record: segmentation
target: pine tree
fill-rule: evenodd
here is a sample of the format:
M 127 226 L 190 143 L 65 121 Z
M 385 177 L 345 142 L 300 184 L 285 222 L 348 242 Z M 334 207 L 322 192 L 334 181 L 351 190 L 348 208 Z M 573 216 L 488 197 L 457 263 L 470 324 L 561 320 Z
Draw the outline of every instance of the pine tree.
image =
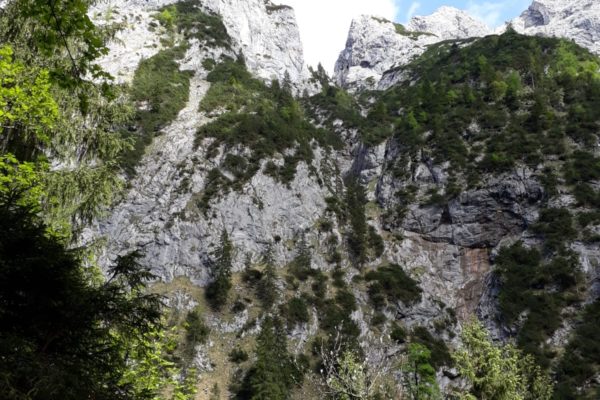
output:
M 66 236 L 71 235 L 71 225 L 86 223 L 98 215 L 100 209 L 112 202 L 113 196 L 122 185 L 116 160 L 129 143 L 123 139 L 120 129 L 128 124 L 133 114 L 133 107 L 122 87 L 112 84 L 108 76 L 94 61 L 109 50 L 105 47 L 112 29 L 108 27 L 97 28 L 88 17 L 89 0 L 62 1 L 16 0 L 7 3 L 0 14 L 0 40 L 3 44 L 0 64 L 11 63 L 19 73 L 15 83 L 25 91 L 12 90 L 0 95 L 0 104 L 6 99 L 12 106 L 11 114 L 21 118 L 23 110 L 30 114 L 20 121 L 14 121 L 0 128 L 3 140 L 10 139 L 10 143 L 2 143 L 2 154 L 10 153 L 21 162 L 32 162 L 41 179 L 44 195 L 41 199 L 42 215 L 51 228 Z M 69 168 L 56 168 L 49 170 L 47 161 L 57 165 L 69 165 Z M 24 98 L 4 98 L 12 92 L 24 94 Z M 0 69 L 0 81 L 6 78 L 4 64 Z M 28 83 L 34 83 L 34 91 L 28 90 Z
M 269 244 L 263 256 L 263 263 L 265 267 L 262 278 L 260 282 L 258 296 L 262 302 L 264 309 L 270 309 L 274 304 L 278 294 L 278 290 L 276 282 L 277 280 L 277 276 L 274 263 L 272 246 Z
M 0 178 L 0 351 L 2 358 L 0 365 L 0 391 L 2 399 L 122 399 L 143 398 L 135 396 L 136 388 L 122 381 L 132 374 L 128 361 L 137 364 L 155 362 L 147 359 L 154 333 L 161 329 L 160 318 L 161 299 L 158 295 L 148 293 L 145 283 L 155 278 L 149 271 L 138 263 L 141 254 L 134 253 L 116 258 L 116 264 L 107 271 L 110 277 L 105 283 L 90 280 L 90 271 L 82 265 L 80 254 L 66 247 L 61 239 L 52 235 L 39 218 L 28 175 L 13 177 L 1 174 Z M 155 394 L 152 387 L 145 387 L 146 399 Z
M 278 318 L 268 317 L 263 321 L 262 329 L 257 339 L 257 351 L 256 349 L 257 360 L 251 373 L 252 374 L 249 380 L 252 394 L 251 400 L 283 400 L 289 398 L 289 393 L 293 383 L 294 369 L 287 348 L 287 340 L 284 328 L 282 323 Z
M 311 263 L 312 257 L 306 237 L 304 233 L 302 233 L 298 241 L 296 249 L 296 254 L 294 259 L 292 263 L 292 272 L 299 280 L 304 281 L 307 279 L 312 272 L 311 269 Z
M 206 296 L 212 308 L 216 310 L 219 310 L 226 304 L 229 292 L 231 288 L 231 277 L 232 261 L 233 245 L 230 240 L 227 232 L 224 228 L 221 235 L 221 245 L 215 252 L 216 259 L 213 266 L 212 273 L 213 280 L 206 289 Z
M 367 256 L 367 225 L 365 215 L 365 210 L 366 196 L 363 187 L 355 179 L 347 183 L 346 194 L 346 211 L 349 218 L 350 228 L 347 240 L 350 253 L 354 263 L 357 267 L 361 267 L 366 262 Z

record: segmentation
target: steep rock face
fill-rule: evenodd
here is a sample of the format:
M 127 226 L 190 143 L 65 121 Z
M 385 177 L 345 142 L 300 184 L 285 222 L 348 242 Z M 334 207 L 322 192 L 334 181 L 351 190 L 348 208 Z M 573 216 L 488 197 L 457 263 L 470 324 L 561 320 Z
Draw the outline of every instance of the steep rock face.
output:
M 436 42 L 435 36 L 426 35 L 410 36 L 398 32 L 394 23 L 366 15 L 353 20 L 349 33 L 345 49 L 340 55 L 335 66 L 335 77 L 338 84 L 344 88 L 353 89 L 368 87 L 373 87 L 379 80 L 384 71 L 389 69 L 398 63 L 406 63 L 426 50 L 426 45 Z
M 407 27 L 372 16 L 362 16 L 356 19 L 352 23 L 345 48 L 340 55 L 335 67 L 335 79 L 340 86 L 350 89 L 375 88 L 384 72 L 395 66 L 404 65 L 423 53 L 429 45 L 445 40 L 484 36 L 491 33 L 490 29 L 482 22 L 457 9 L 450 7 L 442 7 L 432 15 L 424 17 L 415 17 L 408 23 Z
M 109 53 L 98 60 L 98 64 L 107 72 L 111 74 L 119 83 L 130 82 L 140 61 L 151 57 L 158 53 L 162 47 L 160 43 L 161 29 L 155 29 L 150 25 L 153 20 L 152 16 L 158 8 L 174 2 L 173 0 L 137 1 L 125 2 L 118 0 L 111 0 L 106 2 L 100 2 L 90 10 L 90 16 L 98 26 L 105 26 L 116 25 L 120 28 L 113 40 L 108 43 Z
M 197 128 L 211 119 L 198 111 L 198 105 L 210 85 L 205 79 L 207 73 L 202 66 L 204 58 L 218 58 L 219 54 L 203 51 L 192 45 L 180 67 L 195 73 L 190 83 L 190 94 L 188 104 L 148 149 L 126 196 L 111 212 L 110 216 L 85 234 L 89 237 L 107 237 L 108 242 L 101 262 L 107 265 L 115 255 L 143 248 L 146 262 L 162 280 L 168 282 L 179 276 L 185 276 L 201 287 L 209 280 L 208 271 L 212 251 L 218 243 L 222 230 L 227 229 L 237 250 L 235 261 L 236 269 L 242 269 L 247 255 L 255 262 L 268 244 L 276 237 L 280 238 L 274 249 L 277 261 L 285 264 L 294 254 L 284 245 L 286 241 L 292 240 L 303 230 L 313 226 L 325 207 L 324 198 L 329 194 L 326 186 L 317 184 L 317 177 L 310 173 L 305 163 L 298 167 L 295 179 L 288 187 L 259 172 L 238 192 L 229 192 L 211 204 L 211 208 L 206 215 L 196 208 L 196 202 L 208 184 L 207 173 L 223 159 L 224 153 L 212 159 L 206 155 L 206 149 L 214 139 L 207 139 L 196 149 L 194 143 Z M 317 153 L 315 163 L 317 170 L 327 169 L 324 164 L 330 162 Z M 243 153 L 244 148 L 234 150 Z
M 532 35 L 539 35 L 561 37 L 571 39 L 580 45 L 589 49 L 596 54 L 600 54 L 600 2 L 593 0 L 535 0 L 528 9 L 511 22 L 514 29 L 521 33 Z
M 247 0 L 242 2 L 235 0 L 206 0 L 206 6 L 213 11 L 221 16 L 230 36 L 238 44 L 245 57 L 249 69 L 261 78 L 269 80 L 275 78 L 282 80 L 287 72 L 293 82 L 300 82 L 308 76 L 307 70 L 304 64 L 303 49 L 294 11 L 291 7 L 276 5 L 264 0 Z
M 537 220 L 540 203 L 544 197 L 544 189 L 534 176 L 534 171 L 527 168 L 520 168 L 511 173 L 495 177 L 489 176 L 476 188 L 466 190 L 450 201 L 442 205 L 425 203 L 414 200 L 408 203 L 400 225 L 395 217 L 385 223 L 387 229 L 413 232 L 432 242 L 446 243 L 465 248 L 495 248 L 504 238 L 518 236 Z M 410 161 L 406 167 L 407 176 L 397 177 L 390 168 L 401 156 L 393 138 L 388 143 L 375 194 L 379 203 L 386 209 L 392 209 L 397 202 L 397 193 L 406 189 L 410 186 L 418 188 L 413 199 L 426 199 L 428 191 L 437 190 L 447 187 L 450 173 L 448 164 L 434 165 L 431 159 L 423 155 L 416 160 Z
M 286 6 L 276 6 L 266 0 L 250 0 L 242 2 L 231 0 L 204 0 L 199 3 L 206 9 L 221 16 L 228 33 L 232 40 L 235 53 L 243 54 L 250 71 L 260 78 L 268 80 L 275 79 L 283 80 L 287 74 L 296 86 L 305 86 L 309 74 L 304 62 L 302 45 L 293 9 Z M 100 2 L 91 11 L 91 16 L 98 25 L 118 24 L 122 29 L 117 32 L 115 39 L 109 45 L 110 53 L 99 60 L 99 64 L 121 82 L 129 82 L 132 78 L 136 68 L 140 61 L 156 54 L 161 48 L 160 37 L 163 32 L 152 16 L 161 7 L 178 2 L 174 0 L 138 0 L 132 1 L 110 0 L 106 2 Z

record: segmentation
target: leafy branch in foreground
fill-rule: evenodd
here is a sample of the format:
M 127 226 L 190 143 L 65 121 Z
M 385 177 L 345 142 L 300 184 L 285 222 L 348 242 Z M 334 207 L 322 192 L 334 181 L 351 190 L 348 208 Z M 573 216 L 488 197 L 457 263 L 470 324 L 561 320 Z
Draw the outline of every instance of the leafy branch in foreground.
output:
M 474 322 L 464 328 L 462 336 L 463 347 L 453 355 L 457 367 L 462 376 L 470 383 L 471 387 L 467 393 L 461 393 L 459 398 L 467 400 L 548 400 L 552 398 L 553 391 L 551 382 L 545 371 L 536 365 L 534 357 L 526 354 L 512 345 L 496 346 L 491 340 L 488 334 L 479 322 Z

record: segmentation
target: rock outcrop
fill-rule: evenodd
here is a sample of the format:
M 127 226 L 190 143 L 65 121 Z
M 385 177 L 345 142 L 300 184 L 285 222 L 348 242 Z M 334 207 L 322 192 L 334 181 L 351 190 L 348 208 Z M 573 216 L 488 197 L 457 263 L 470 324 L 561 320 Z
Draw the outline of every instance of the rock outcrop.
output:
M 511 22 L 512 27 L 519 32 L 529 35 L 540 35 L 566 38 L 574 41 L 580 45 L 589 49 L 596 54 L 600 54 L 600 2 L 593 0 L 535 0 L 528 9 Z
M 266 0 L 247 0 L 242 2 L 235 0 L 205 0 L 200 2 L 204 9 L 220 15 L 233 43 L 234 52 L 242 54 L 250 71 L 264 80 L 278 79 L 282 81 L 287 75 L 298 88 L 306 86 L 309 74 L 304 62 L 303 49 L 294 11 L 291 7 L 275 5 Z M 176 0 L 136 0 L 132 1 L 111 0 L 104 2 L 100 2 L 91 11 L 91 17 L 100 25 L 117 23 L 121 28 L 117 33 L 115 40 L 108 44 L 111 53 L 99 60 L 99 64 L 120 81 L 130 81 L 140 60 L 151 57 L 161 49 L 160 37 L 162 32 L 153 17 L 159 8 L 177 2 Z

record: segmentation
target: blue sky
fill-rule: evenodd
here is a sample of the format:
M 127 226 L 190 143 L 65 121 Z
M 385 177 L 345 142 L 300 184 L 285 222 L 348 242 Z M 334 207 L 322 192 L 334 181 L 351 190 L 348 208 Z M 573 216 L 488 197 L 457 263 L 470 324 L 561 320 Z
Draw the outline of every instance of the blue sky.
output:
M 304 47 L 305 61 L 310 65 L 315 66 L 320 62 L 331 74 L 335 62 L 340 52 L 344 47 L 352 19 L 362 14 L 372 15 L 382 17 L 396 22 L 405 23 L 414 15 L 429 15 L 441 6 L 446 5 L 465 10 L 472 15 L 481 19 L 492 28 L 497 27 L 519 15 L 530 6 L 533 0 L 271 0 L 279 4 L 287 4 L 294 7 L 296 14 Z

